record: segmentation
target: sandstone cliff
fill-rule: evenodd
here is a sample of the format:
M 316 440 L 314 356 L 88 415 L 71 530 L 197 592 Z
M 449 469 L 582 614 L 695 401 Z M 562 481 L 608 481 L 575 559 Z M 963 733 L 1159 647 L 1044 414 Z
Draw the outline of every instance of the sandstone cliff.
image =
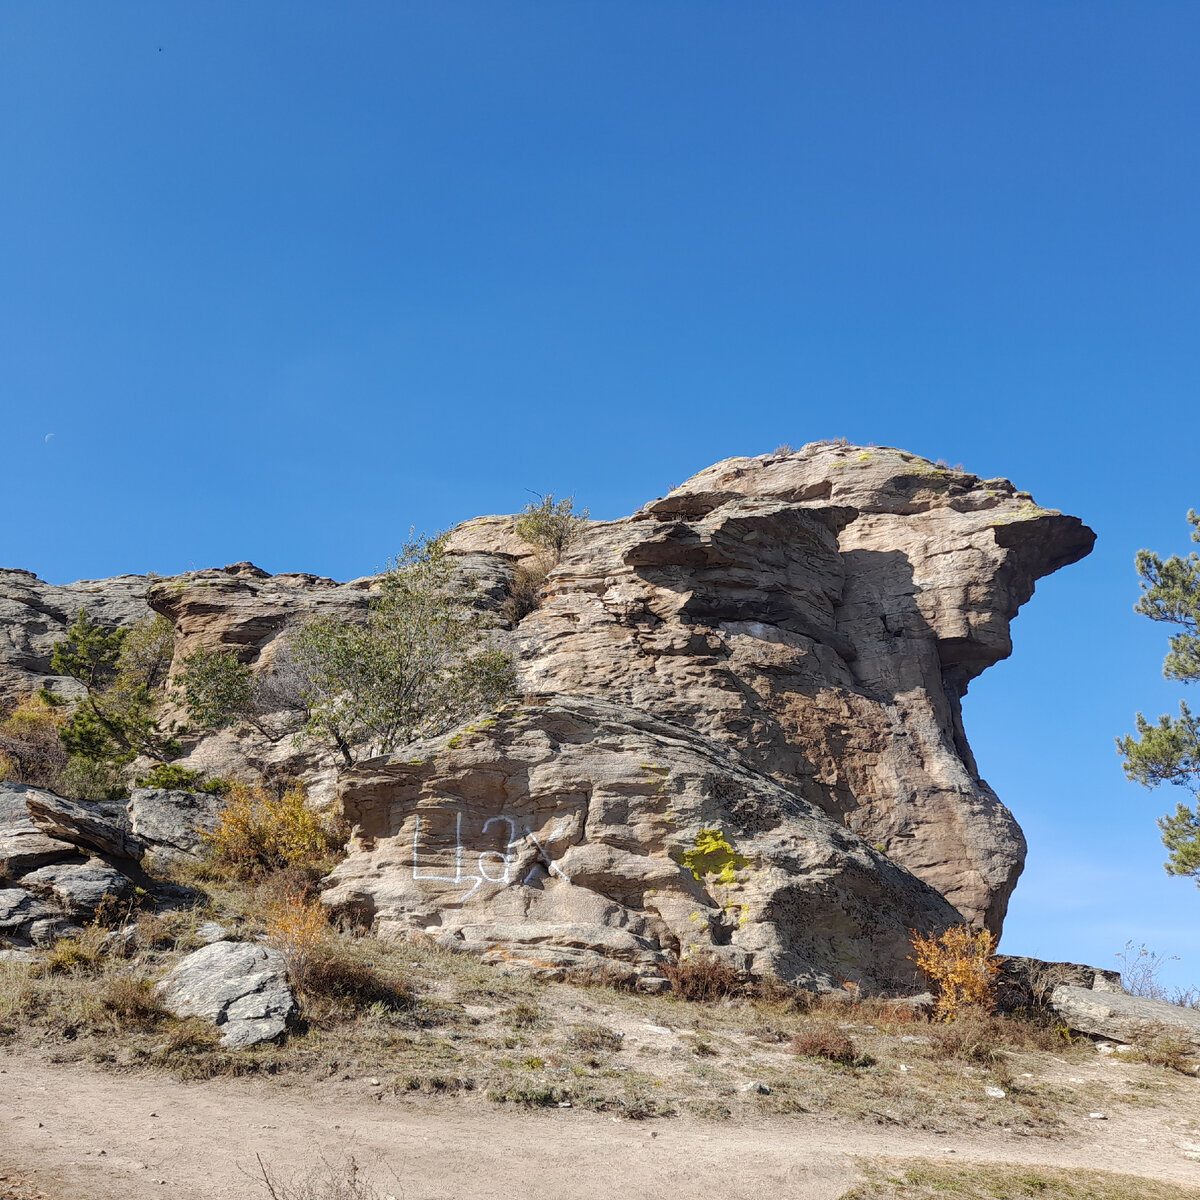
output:
M 963 732 L 960 703 L 972 678 L 1010 652 L 1009 623 L 1040 577 L 1087 554 L 1095 536 L 1075 518 L 1042 508 L 1004 479 L 984 480 L 898 450 L 818 443 L 798 451 L 720 462 L 625 519 L 590 523 L 550 575 L 541 606 L 511 627 L 501 607 L 532 548 L 516 536 L 512 517 L 482 517 L 453 531 L 458 581 L 515 651 L 525 701 L 495 718 L 344 774 L 340 799 L 359 829 L 351 854 L 332 880 L 329 900 L 370 916 L 382 931 L 419 930 L 504 957 L 562 967 L 605 953 L 649 978 L 671 956 L 702 945 L 747 969 L 811 981 L 900 987 L 908 978 L 906 928 L 934 929 L 962 915 L 998 930 L 1025 857 L 1015 819 L 980 777 Z M 0 572 L 0 697 L 10 698 L 46 681 L 51 647 L 83 604 L 100 619 L 130 624 L 154 608 L 175 624 L 177 665 L 198 645 L 227 647 L 265 671 L 287 626 L 311 614 L 363 612 L 373 580 L 340 583 L 303 574 L 271 576 L 248 563 L 163 580 L 133 577 L 56 587 L 21 572 Z M 336 779 L 328 757 L 241 728 L 190 740 L 185 764 L 224 774 L 270 768 L 302 773 L 328 795 Z M 730 855 L 711 871 L 694 869 L 704 847 L 721 843 Z

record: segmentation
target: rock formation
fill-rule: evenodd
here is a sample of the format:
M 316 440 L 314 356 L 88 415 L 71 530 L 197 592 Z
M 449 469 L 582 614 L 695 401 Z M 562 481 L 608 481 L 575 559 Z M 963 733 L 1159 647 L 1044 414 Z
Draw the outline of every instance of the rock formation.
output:
M 558 968 L 607 955 L 647 979 L 677 955 L 702 946 L 746 970 L 823 983 L 899 986 L 908 979 L 906 928 L 934 929 L 962 916 L 998 931 L 1025 852 L 1014 818 L 980 777 L 963 732 L 960 702 L 972 678 L 1010 652 L 1009 623 L 1040 577 L 1087 554 L 1095 536 L 1076 519 L 1040 507 L 1005 479 L 984 480 L 895 449 L 817 443 L 792 452 L 723 461 L 622 520 L 590 523 L 550 573 L 541 606 L 512 626 L 502 605 L 535 550 L 516 535 L 513 517 L 479 517 L 451 534 L 459 583 L 516 653 L 524 701 L 495 718 L 349 771 L 340 782 L 342 805 L 360 828 L 350 856 L 333 878 L 328 899 L 371 918 L 384 933 L 419 930 L 505 956 Z M 50 650 L 83 603 L 100 619 L 131 624 L 153 608 L 176 626 L 175 669 L 196 646 L 232 648 L 258 670 L 270 670 L 281 632 L 310 614 L 364 612 L 373 580 L 342 583 L 302 574 L 272 576 L 246 563 L 161 581 L 132 577 L 54 588 L 21 571 L 0 572 L 0 700 L 47 682 Z M 226 775 L 273 769 L 305 775 L 317 797 L 331 795 L 335 772 L 327 756 L 241 728 L 188 740 L 183 764 Z M 24 828 L 6 835 L 18 854 L 39 836 Z
M 757 973 L 827 985 L 842 980 L 880 988 L 911 981 L 905 930 L 937 928 L 963 916 L 998 931 L 1026 849 L 1016 822 L 979 775 L 963 734 L 960 703 L 970 680 L 1012 650 L 1007 627 L 1037 578 L 1088 553 L 1095 536 L 1077 520 L 1040 507 L 1006 480 L 982 480 L 896 450 L 815 444 L 800 451 L 718 463 L 626 519 L 590 523 L 549 577 L 546 599 L 515 631 L 523 689 L 539 701 L 435 743 L 356 768 L 342 779 L 342 804 L 360 830 L 354 851 L 332 877 L 328 902 L 356 908 L 383 931 L 417 931 L 551 968 L 601 952 L 645 971 L 702 946 Z M 502 518 L 486 518 L 456 530 L 450 549 L 518 561 L 529 553 Z M 691 871 L 706 845 L 718 856 L 715 871 Z M 930 888 L 954 905 L 937 908 Z
M 597 695 L 676 720 L 742 751 L 748 761 L 864 837 L 946 896 L 965 916 L 998 931 L 1024 858 L 1024 838 L 1011 815 L 979 775 L 961 726 L 961 700 L 971 679 L 1010 653 L 1009 623 L 1040 577 L 1087 554 L 1095 536 L 1075 518 L 1041 508 L 1006 480 L 982 480 L 897 450 L 814 444 L 800 451 L 718 463 L 628 518 L 592 525 L 551 575 L 548 598 L 519 628 L 522 680 L 528 691 Z
M 827 990 L 850 983 L 873 989 L 910 989 L 917 977 L 908 956 L 908 930 L 938 931 L 960 919 L 942 896 L 798 795 L 743 763 L 737 750 L 640 710 L 587 698 L 556 696 L 519 704 L 443 738 L 407 746 L 403 754 L 368 762 L 351 772 L 342 792 L 346 813 L 357 829 L 350 855 L 332 874 L 324 899 L 385 936 L 426 935 L 498 961 L 552 971 L 610 963 L 647 983 L 665 983 L 662 966 L 705 951 L 743 974 L 780 978 Z

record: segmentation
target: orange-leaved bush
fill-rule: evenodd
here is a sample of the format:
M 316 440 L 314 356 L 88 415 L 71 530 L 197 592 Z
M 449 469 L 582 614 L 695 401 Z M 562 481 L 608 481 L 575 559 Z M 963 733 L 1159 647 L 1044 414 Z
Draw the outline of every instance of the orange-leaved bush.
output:
M 915 955 L 911 958 L 937 989 L 936 1014 L 943 1020 L 953 1019 L 963 1008 L 993 1008 L 996 977 L 1000 969 L 999 962 L 993 958 L 997 938 L 989 930 L 960 925 L 949 928 L 938 937 L 926 937 L 910 930 Z
M 307 804 L 304 787 L 296 782 L 279 795 L 272 795 L 262 784 L 233 783 L 230 787 L 216 826 L 204 839 L 212 857 L 220 865 L 243 877 L 249 877 L 290 867 L 324 863 L 339 849 L 344 841 L 344 832 L 339 822 L 328 814 L 315 811 Z

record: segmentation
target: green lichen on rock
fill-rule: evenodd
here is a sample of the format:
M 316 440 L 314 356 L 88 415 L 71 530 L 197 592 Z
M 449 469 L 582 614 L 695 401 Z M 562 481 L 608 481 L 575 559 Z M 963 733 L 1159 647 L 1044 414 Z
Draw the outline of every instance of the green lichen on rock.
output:
M 749 866 L 749 860 L 735 850 L 720 829 L 701 829 L 696 835 L 694 848 L 683 851 L 679 859 L 690 871 L 699 883 L 711 878 L 721 885 L 733 885 L 736 881 L 736 872 Z

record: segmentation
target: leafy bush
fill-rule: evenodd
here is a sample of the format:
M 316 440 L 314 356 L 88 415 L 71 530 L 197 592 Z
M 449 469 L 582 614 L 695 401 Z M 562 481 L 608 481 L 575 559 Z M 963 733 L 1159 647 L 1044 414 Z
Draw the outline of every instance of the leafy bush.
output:
M 84 686 L 85 694 L 61 727 L 61 741 L 70 759 L 60 778 L 61 790 L 80 798 L 110 798 L 124 792 L 124 768 L 140 754 L 165 762 L 179 753 L 179 744 L 169 731 L 159 729 L 158 712 L 173 649 L 173 628 L 163 617 L 149 617 L 132 627 L 110 628 L 92 620 L 82 608 L 66 636 L 52 648 L 51 667 L 55 673 L 71 677 Z
M 221 795 L 227 794 L 231 786 L 230 782 L 220 777 L 207 778 L 203 771 L 189 769 L 174 763 L 160 763 L 134 781 L 138 787 Z
M 514 530 L 519 537 L 529 544 L 549 553 L 554 563 L 579 535 L 586 526 L 589 516 L 588 510 L 575 511 L 573 496 L 556 501 L 552 492 L 540 497 L 538 503 L 527 504 L 514 522 Z
M 309 808 L 302 784 L 295 783 L 280 795 L 273 795 L 261 784 L 232 783 L 229 787 L 225 802 L 213 831 L 202 836 L 214 864 L 238 877 L 250 878 L 293 866 L 325 864 L 344 843 L 344 832 L 338 820 Z
M 1001 966 L 992 958 L 997 938 L 986 929 L 973 930 L 965 925 L 952 927 L 937 937 L 924 937 L 912 930 L 913 960 L 937 990 L 936 1014 L 944 1020 L 952 1020 L 962 1008 L 970 1006 L 989 1010 L 994 1007 L 996 978 Z
M 683 1000 L 704 1002 L 717 1000 L 741 990 L 741 980 L 737 971 L 710 953 L 701 952 L 662 968 L 670 983 L 672 992 Z
M 269 671 L 254 673 L 230 651 L 198 651 L 188 657 L 180 677 L 181 690 L 194 720 L 211 729 L 244 719 L 271 741 L 294 732 L 331 748 L 347 766 L 365 754 L 385 754 L 416 738 L 445 732 L 464 718 L 491 707 L 515 691 L 515 672 L 510 654 L 488 645 L 482 616 L 454 586 L 452 560 L 445 554 L 443 537 L 409 543 L 383 574 L 363 621 L 317 615 L 287 634 Z
M 251 703 L 253 691 L 252 670 L 233 650 L 201 647 L 184 657 L 176 688 L 193 721 L 202 728 L 212 730 L 228 725 L 231 716 L 244 713 Z
M 67 763 L 68 755 L 62 741 L 61 730 L 68 715 L 66 703 L 44 689 L 36 693 L 22 697 L 0 724 L 0 780 L 8 780 L 37 787 L 54 788 Z

